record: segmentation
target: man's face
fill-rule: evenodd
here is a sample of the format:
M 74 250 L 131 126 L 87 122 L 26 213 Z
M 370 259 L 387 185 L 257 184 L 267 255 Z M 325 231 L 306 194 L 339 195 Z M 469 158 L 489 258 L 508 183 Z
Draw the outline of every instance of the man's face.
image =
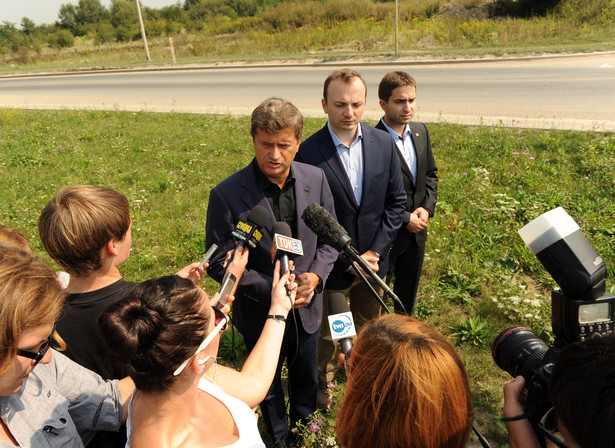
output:
M 257 162 L 260 169 L 271 182 L 282 187 L 288 176 L 291 164 L 294 159 L 299 147 L 300 141 L 296 136 L 296 130 L 293 128 L 286 128 L 275 134 L 270 134 L 258 128 L 256 134 L 253 138 L 253 145 Z
M 390 125 L 404 125 L 410 123 L 415 113 L 416 107 L 416 88 L 413 86 L 402 86 L 394 89 L 388 101 L 380 100 L 380 105 L 384 112 L 385 116 L 385 121 Z
M 332 129 L 335 133 L 355 132 L 365 110 L 366 91 L 365 87 L 360 79 L 355 76 L 349 84 L 339 79 L 333 80 L 329 85 L 327 91 L 327 98 L 322 100 L 322 106 L 324 111 L 327 115 Z

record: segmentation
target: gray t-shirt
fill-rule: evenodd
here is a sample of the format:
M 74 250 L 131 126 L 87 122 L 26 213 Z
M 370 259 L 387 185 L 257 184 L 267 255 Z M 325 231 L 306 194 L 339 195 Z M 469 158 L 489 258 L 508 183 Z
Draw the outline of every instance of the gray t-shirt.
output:
M 122 410 L 121 397 L 118 380 L 104 380 L 97 374 L 86 369 L 75 363 L 59 352 L 53 351 L 51 363 L 37 365 L 18 392 L 10 396 L 0 397 L 0 416 L 20 446 L 37 448 L 46 447 L 84 447 L 79 432 L 85 433 L 89 430 L 106 430 L 117 431 L 121 424 Z M 6 442 L 0 442 L 0 447 L 14 446 Z

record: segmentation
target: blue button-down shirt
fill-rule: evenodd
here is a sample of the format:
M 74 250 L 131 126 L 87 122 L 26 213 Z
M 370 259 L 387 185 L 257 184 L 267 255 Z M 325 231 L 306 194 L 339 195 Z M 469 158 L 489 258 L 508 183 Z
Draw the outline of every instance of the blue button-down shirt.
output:
M 361 126 L 358 124 L 357 134 L 350 146 L 346 146 L 336 135 L 331 128 L 328 122 L 327 126 L 336 148 L 338 154 L 344 167 L 354 194 L 357 204 L 361 203 L 364 172 L 363 164 L 362 137 Z
M 413 144 L 410 126 L 407 123 L 401 136 L 387 125 L 382 118 L 381 120 L 385 127 L 393 138 L 400 152 L 403 156 L 412 174 L 414 180 L 416 180 L 417 162 L 416 151 Z

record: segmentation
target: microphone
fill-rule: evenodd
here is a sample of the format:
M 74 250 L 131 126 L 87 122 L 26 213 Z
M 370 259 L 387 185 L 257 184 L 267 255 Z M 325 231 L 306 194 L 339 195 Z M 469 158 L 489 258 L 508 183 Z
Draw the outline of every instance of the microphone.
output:
M 302 218 L 305 223 L 324 243 L 329 245 L 341 252 L 342 251 L 353 261 L 359 265 L 385 292 L 405 310 L 400 300 L 383 280 L 374 272 L 360 255 L 354 247 L 350 245 L 352 240 L 348 233 L 331 215 L 327 210 L 318 204 L 312 203 L 306 208 L 302 214 Z M 375 291 L 373 291 L 385 309 L 388 310 Z M 358 270 L 361 277 L 365 277 Z
M 280 259 L 280 275 L 283 275 L 286 271 L 290 270 L 289 259 L 295 256 L 299 256 L 303 255 L 302 241 L 292 238 L 292 233 L 289 225 L 285 222 L 276 222 L 272 229 L 274 236 L 271 249 L 272 262 L 275 262 L 276 259 Z
M 346 356 L 352 345 L 352 340 L 356 335 L 356 331 L 351 311 L 345 297 L 338 294 L 330 296 L 328 321 L 331 335 L 334 343 L 339 342 L 342 353 Z
M 232 233 L 232 235 L 237 242 L 239 246 L 245 247 L 247 243 L 251 248 L 255 248 L 262 237 L 262 233 L 261 229 L 265 226 L 269 218 L 270 214 L 266 208 L 260 205 L 256 205 L 249 213 L 245 221 L 239 221 Z

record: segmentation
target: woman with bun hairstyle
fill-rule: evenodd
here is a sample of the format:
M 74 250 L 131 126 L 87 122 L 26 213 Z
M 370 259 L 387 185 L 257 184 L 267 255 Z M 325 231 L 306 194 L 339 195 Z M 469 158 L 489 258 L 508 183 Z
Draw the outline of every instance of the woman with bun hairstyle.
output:
M 127 448 L 182 447 L 264 447 L 258 431 L 256 417 L 252 409 L 263 400 L 273 379 L 286 324 L 285 320 L 294 301 L 297 285 L 289 271 L 280 278 L 278 261 L 275 270 L 269 315 L 258 342 L 240 371 L 217 365 L 216 360 L 221 331 L 226 327 L 226 316 L 213 305 L 218 301 L 216 296 L 210 301 L 206 293 L 190 281 L 174 276 L 157 278 L 138 285 L 122 299 L 109 307 L 98 319 L 103 338 L 111 351 L 114 363 L 125 364 L 126 373 L 135 381 L 136 390 L 129 406 Z M 238 278 L 247 262 L 248 249 L 238 248 L 230 269 L 238 257 L 243 260 L 241 272 L 233 271 Z M 290 298 L 285 287 L 289 281 Z
M 0 447 L 84 447 L 79 434 L 92 430 L 118 430 L 122 419 L 122 397 L 130 397 L 133 387 L 131 379 L 119 381 L 105 381 L 98 375 L 78 365 L 49 346 L 62 344 L 55 330 L 55 323 L 63 307 L 64 297 L 53 270 L 29 250 L 24 250 L 14 244 L 0 243 Z
M 367 324 L 360 333 L 351 351 L 346 393 L 337 418 L 337 437 L 345 448 L 461 448 L 466 446 L 473 421 L 473 409 L 465 370 L 462 362 L 452 346 L 439 333 L 408 315 L 390 314 L 376 319 Z

